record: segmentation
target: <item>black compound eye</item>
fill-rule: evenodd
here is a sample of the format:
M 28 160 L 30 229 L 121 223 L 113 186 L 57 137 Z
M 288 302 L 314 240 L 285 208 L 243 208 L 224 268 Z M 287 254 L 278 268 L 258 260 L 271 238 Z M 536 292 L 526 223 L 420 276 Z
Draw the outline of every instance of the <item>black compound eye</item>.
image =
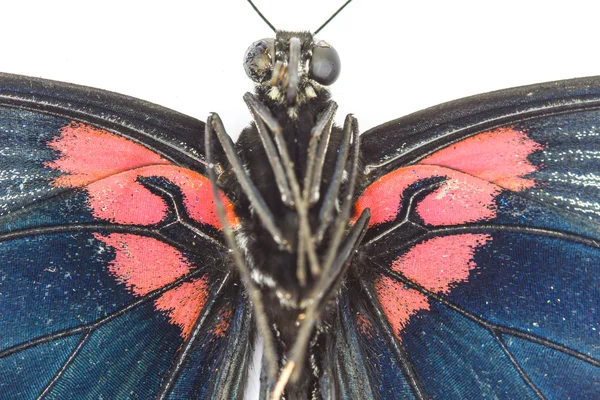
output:
M 320 84 L 327 86 L 333 84 L 339 76 L 341 68 L 341 64 L 339 56 L 336 50 L 327 43 L 323 41 L 318 41 L 313 48 L 313 52 L 310 64 L 310 77 Z
M 244 68 L 247 74 L 254 82 L 261 83 L 270 79 L 272 74 L 275 51 L 274 46 L 275 42 L 274 39 L 267 38 L 255 42 L 247 49 L 244 58 Z

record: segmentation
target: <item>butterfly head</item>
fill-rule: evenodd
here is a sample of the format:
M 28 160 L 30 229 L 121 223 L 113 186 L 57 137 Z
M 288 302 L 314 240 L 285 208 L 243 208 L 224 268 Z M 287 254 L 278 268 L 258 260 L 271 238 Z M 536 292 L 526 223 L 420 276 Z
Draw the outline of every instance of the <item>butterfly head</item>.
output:
M 267 89 L 269 97 L 273 100 L 291 106 L 302 103 L 311 98 L 316 97 L 316 93 L 324 87 L 333 84 L 338 78 L 341 67 L 340 59 L 336 50 L 325 41 L 315 41 L 311 33 L 307 32 L 299 32 L 277 31 L 275 39 L 267 38 L 254 42 L 247 50 L 244 57 L 244 67 L 247 74 L 256 84 Z

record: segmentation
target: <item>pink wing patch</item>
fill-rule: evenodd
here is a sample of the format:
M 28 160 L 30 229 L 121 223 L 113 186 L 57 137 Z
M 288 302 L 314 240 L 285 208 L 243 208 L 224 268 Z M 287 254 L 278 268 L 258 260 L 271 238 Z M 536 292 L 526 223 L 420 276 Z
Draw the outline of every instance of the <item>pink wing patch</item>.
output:
M 415 205 L 415 211 L 426 226 L 451 226 L 491 220 L 497 215 L 496 197 L 504 190 L 520 191 L 534 186 L 536 181 L 525 176 L 539 169 L 526 159 L 535 151 L 542 150 L 543 146 L 529 139 L 525 133 L 511 128 L 500 128 L 473 136 L 441 150 L 422 160 L 418 164 L 401 168 L 382 177 L 367 188 L 356 203 L 356 216 L 366 208 L 371 208 L 370 227 L 395 220 L 400 213 L 405 190 L 418 181 L 430 178 L 443 178 L 443 183 Z M 491 236 L 483 234 L 458 234 L 433 238 L 418 244 L 391 264 L 391 268 L 425 289 L 438 294 L 448 294 L 458 283 L 467 282 L 476 267 L 474 256 L 476 250 L 492 240 Z M 411 318 L 420 310 L 428 310 L 430 306 L 427 296 L 384 275 L 375 282 L 376 291 L 384 312 L 398 339 Z
M 116 280 L 123 283 L 129 292 L 137 296 L 142 296 L 174 282 L 188 273 L 194 268 L 181 252 L 162 242 L 152 238 L 129 234 L 113 234 L 105 235 L 95 234 L 96 238 L 114 249 L 116 258 L 107 265 L 109 270 Z M 181 334 L 183 338 L 187 338 L 202 310 L 208 296 L 207 282 L 205 278 L 198 278 L 189 282 L 185 282 L 161 295 L 154 303 L 156 308 L 166 315 L 171 323 L 181 328 Z
M 74 122 L 61 130 L 61 134 L 47 145 L 60 153 L 57 160 L 47 163 L 48 167 L 65 173 L 54 180 L 53 185 L 59 187 L 84 187 L 89 195 L 88 203 L 94 217 L 116 223 L 125 224 L 150 225 L 158 223 L 167 216 L 167 205 L 162 198 L 153 194 L 136 180 L 140 177 L 163 177 L 180 187 L 188 214 L 197 222 L 211 225 L 217 228 L 221 227 L 216 211 L 210 183 L 207 178 L 193 171 L 176 166 L 152 151 L 139 144 L 118 135 L 81 123 Z M 221 193 L 221 198 L 226 206 L 228 223 L 236 228 L 239 224 L 230 201 Z
M 132 141 L 86 124 L 74 122 L 61 129 L 61 135 L 50 142 L 48 146 L 59 152 L 62 156 L 54 161 L 47 163 L 47 167 L 67 173 L 56 179 L 54 185 L 60 187 L 78 187 L 121 172 L 149 165 L 163 165 L 170 164 L 167 160 L 146 148 Z
M 218 228 L 221 226 L 212 197 L 212 188 L 207 178 L 193 171 L 171 165 L 162 166 L 147 166 L 119 173 L 89 184 L 87 188 L 89 196 L 88 202 L 94 217 L 116 223 L 146 225 L 160 223 L 167 215 L 167 205 L 162 198 L 153 194 L 137 181 L 137 177 L 163 177 L 180 187 L 183 194 L 184 203 L 191 218 L 198 222 L 208 224 Z M 239 223 L 233 212 L 233 206 L 221 192 L 221 198 L 227 207 L 229 224 L 236 227 Z
M 445 182 L 441 187 L 430 194 L 417 205 L 416 211 L 426 224 L 437 225 L 454 225 L 462 223 L 488 220 L 496 216 L 494 201 L 495 197 L 501 192 L 502 188 L 489 182 L 464 173 L 443 167 L 424 165 L 417 165 L 398 169 L 384 176 L 368 187 L 356 203 L 357 216 L 366 208 L 371 208 L 370 226 L 392 221 L 398 216 L 403 199 L 403 193 L 409 186 L 422 179 L 441 177 L 445 178 Z
M 496 216 L 495 198 L 503 190 L 523 190 L 534 186 L 534 179 L 523 177 L 538 170 L 526 158 L 534 152 L 543 149 L 543 146 L 529 139 L 524 133 L 511 128 L 499 128 L 492 131 L 482 133 L 443 149 L 422 160 L 418 164 L 401 168 L 381 177 L 367 188 L 356 203 L 356 216 L 360 214 L 366 207 L 371 209 L 370 227 L 376 225 L 394 220 L 399 213 L 402 200 L 402 193 L 411 185 L 420 180 L 435 177 L 445 177 L 445 184 L 421 201 L 417 207 L 417 212 L 426 224 L 435 225 L 453 225 L 492 219 Z
M 155 301 L 155 306 L 166 314 L 170 318 L 170 322 L 181 328 L 181 336 L 185 339 L 187 339 L 200 315 L 208 297 L 208 293 L 207 282 L 203 277 L 183 284 L 164 293 L 160 298 Z
M 527 157 L 536 151 L 543 150 L 544 146 L 530 139 L 525 133 L 509 127 L 504 127 L 476 135 L 439 151 L 424 159 L 418 164 L 438 165 L 464 172 L 494 183 L 504 188 L 516 191 L 532 188 L 535 184 L 534 180 L 523 176 L 537 171 L 537 167 L 528 161 Z
M 113 233 L 108 235 L 95 234 L 94 237 L 114 249 L 115 257 L 108 267 L 112 275 L 116 277 L 117 281 L 122 282 L 130 292 L 138 296 L 143 296 L 154 290 L 158 289 L 175 281 L 190 271 L 191 265 L 179 251 L 157 239 L 130 234 Z
M 163 177 L 179 187 L 183 196 L 183 202 L 190 217 L 196 221 L 220 229 L 221 225 L 217 215 L 209 180 L 196 172 L 177 166 L 138 143 L 107 131 L 77 122 L 73 122 L 61 130 L 60 135 L 47 144 L 60 155 L 55 161 L 49 162 L 45 166 L 64 173 L 52 182 L 55 187 L 83 188 L 88 194 L 88 204 L 92 214 L 96 218 L 118 224 L 150 225 L 159 223 L 167 217 L 168 206 L 162 198 L 153 194 L 137 181 L 139 177 Z M 113 249 L 115 257 L 108 265 L 108 272 L 134 296 L 142 296 L 173 283 L 195 269 L 191 262 L 178 250 L 159 240 L 138 235 L 113 233 L 108 235 L 94 234 L 95 238 Z M 204 306 L 208 295 L 208 283 L 204 276 L 181 284 L 165 292 L 155 300 L 154 307 L 168 317 L 171 324 L 178 326 L 184 339 L 188 337 Z M 233 211 L 233 206 L 222 193 L 221 198 L 226 206 L 228 222 L 235 228 L 239 222 Z M 223 325 L 220 332 L 227 328 Z
M 447 294 L 456 284 L 468 281 L 469 275 L 476 265 L 473 259 L 475 250 L 491 240 L 491 236 L 483 234 L 462 234 L 450 236 L 438 237 L 423 242 L 413 247 L 409 252 L 395 260 L 392 265 L 392 269 L 431 292 L 442 294 Z M 429 299 L 423 294 L 413 289 L 407 288 L 402 284 L 386 276 L 378 278 L 375 284 L 376 291 L 382 307 L 393 329 L 395 335 L 401 340 L 400 334 L 407 325 L 411 317 L 419 311 L 429 309 Z
M 467 281 L 470 271 L 476 267 L 473 257 L 475 250 L 493 239 L 490 235 L 482 234 L 459 234 L 457 235 L 436 237 L 415 245 L 410 251 L 393 262 L 392 269 L 432 292 L 447 294 L 454 284 Z

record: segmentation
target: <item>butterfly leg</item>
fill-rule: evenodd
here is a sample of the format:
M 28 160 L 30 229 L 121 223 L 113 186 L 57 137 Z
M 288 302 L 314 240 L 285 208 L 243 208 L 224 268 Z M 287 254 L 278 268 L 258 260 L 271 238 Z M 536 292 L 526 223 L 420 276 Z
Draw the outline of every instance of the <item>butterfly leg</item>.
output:
M 354 198 L 354 191 L 358 174 L 359 153 L 360 143 L 357 123 L 353 116 L 349 115 L 346 119 L 344 129 L 349 139 L 351 135 L 353 144 L 349 180 L 340 210 L 336 220 L 330 246 L 324 261 L 324 271 L 311 294 L 303 305 L 306 309 L 303 321 L 296 340 L 288 358 L 288 362 L 283 371 L 277 387 L 282 390 L 289 379 L 293 381 L 299 377 L 303 355 L 311 337 L 317 317 L 327 303 L 329 295 L 335 292 L 335 287 L 341 283 L 341 279 L 349 265 L 353 255 L 362 241 L 367 229 L 371 211 L 365 209 L 348 233 L 341 248 L 343 235 L 346 231 Z
M 333 119 L 337 110 L 337 104 L 332 101 L 319 117 L 317 122 L 311 132 L 311 138 L 309 143 L 306 172 L 303 190 L 303 195 L 306 201 L 311 205 L 317 202 L 320 197 L 320 188 L 324 163 L 332 131 L 333 123 Z
M 333 175 L 333 180 L 330 185 L 324 198 L 319 213 L 319 220 L 322 221 L 317 231 L 316 237 L 318 242 L 320 242 L 333 217 L 334 208 L 338 200 L 339 191 L 344 177 L 344 172 L 347 168 L 355 172 L 353 173 L 347 187 L 352 191 L 351 197 L 353 196 L 353 192 L 356 181 L 358 169 L 359 142 L 358 133 L 358 127 L 355 119 L 350 114 L 346 119 L 343 129 L 343 138 L 338 150 L 338 154 Z M 352 164 L 348 166 L 347 163 L 350 150 L 351 139 L 353 142 L 353 153 Z M 340 214 L 341 220 L 344 225 L 348 218 L 348 215 L 344 217 Z M 349 208 L 351 200 L 345 200 Z M 323 165 L 323 160 L 319 164 Z M 319 157 L 324 157 L 324 154 Z
M 359 246 L 367 230 L 370 216 L 369 210 L 364 210 L 357 222 L 353 227 L 347 237 L 343 246 L 330 270 L 328 275 L 322 275 L 311 296 L 309 296 L 303 305 L 307 309 L 303 314 L 302 324 L 298 332 L 297 338 L 287 358 L 287 362 L 275 387 L 272 398 L 274 400 L 279 398 L 289 381 L 295 382 L 300 376 L 302 369 L 302 364 L 305 357 L 307 347 L 312 336 L 317 319 L 326 305 L 330 294 L 334 292 L 335 287 L 339 284 L 346 270 L 349 266 L 353 255 Z
M 224 151 L 238 181 L 252 205 L 255 212 L 260 218 L 262 223 L 272 236 L 274 241 L 284 247 L 288 247 L 289 245 L 283 236 L 276 224 L 275 220 L 264 199 L 244 169 L 241 161 L 235 150 L 233 142 L 226 132 L 220 117 L 216 114 L 212 114 L 207 122 L 205 137 L 209 137 L 215 134 Z M 208 170 L 213 170 L 210 164 Z
M 274 380 L 278 370 L 277 359 L 273 334 L 266 316 L 264 303 L 259 290 L 252 279 L 240 249 L 236 243 L 234 235 L 227 222 L 224 206 L 221 200 L 217 184 L 217 179 L 213 164 L 211 137 L 215 132 L 230 162 L 239 171 L 235 174 L 246 179 L 246 184 L 249 190 L 254 190 L 256 195 L 260 196 L 258 191 L 242 168 L 241 163 L 233 148 L 233 143 L 226 133 L 218 115 L 212 113 L 207 120 L 205 131 L 205 140 L 206 158 L 208 162 L 208 173 L 219 218 L 221 222 L 226 242 L 232 253 L 235 265 L 241 277 L 253 306 L 257 327 L 264 344 L 264 355 L 267 365 L 267 376 L 270 381 Z M 265 206 L 265 211 L 269 211 Z
M 313 240 L 308 215 L 308 205 L 303 199 L 299 183 L 293 168 L 293 164 L 289 155 L 286 143 L 283 137 L 283 131 L 277 120 L 271 113 L 255 96 L 248 92 L 244 96 L 244 100 L 247 104 L 257 124 L 266 126 L 272 135 L 276 146 L 292 192 L 293 200 L 299 218 L 298 245 L 297 249 L 298 257 L 298 266 L 297 270 L 298 278 L 301 284 L 306 283 L 306 277 L 304 265 L 304 257 L 308 258 L 311 270 L 317 276 L 321 270 L 315 248 L 315 244 Z

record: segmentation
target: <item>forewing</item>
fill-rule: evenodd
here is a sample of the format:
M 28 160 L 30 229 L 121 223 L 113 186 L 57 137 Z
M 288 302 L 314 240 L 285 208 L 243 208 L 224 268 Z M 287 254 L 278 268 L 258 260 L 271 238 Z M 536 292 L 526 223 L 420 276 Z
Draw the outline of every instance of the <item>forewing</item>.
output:
M 240 397 L 249 352 L 251 316 L 244 293 L 229 271 L 227 253 L 220 236 L 221 226 L 215 211 L 210 184 L 204 173 L 201 122 L 138 100 L 97 90 L 29 78 L 0 75 L 0 284 L 0 370 L 2 374 L 0 393 L 11 398 L 133 398 L 214 396 Z M 235 226 L 238 219 L 229 211 L 228 221 Z
M 363 289 L 373 304 L 354 308 L 362 317 L 362 325 L 374 328 L 357 330 L 364 347 L 379 336 L 387 341 L 387 350 L 381 358 L 369 357 L 375 368 L 385 368 L 382 360 L 395 359 L 397 378 L 408 383 L 414 396 L 438 398 L 597 398 L 600 394 L 600 317 L 597 305 L 600 295 L 600 229 L 598 180 L 600 176 L 600 113 L 597 109 L 600 79 L 584 79 L 521 88 L 446 104 L 383 126 L 365 134 L 364 145 L 368 183 L 357 203 L 357 212 L 370 207 L 372 218 L 364 246 Z

